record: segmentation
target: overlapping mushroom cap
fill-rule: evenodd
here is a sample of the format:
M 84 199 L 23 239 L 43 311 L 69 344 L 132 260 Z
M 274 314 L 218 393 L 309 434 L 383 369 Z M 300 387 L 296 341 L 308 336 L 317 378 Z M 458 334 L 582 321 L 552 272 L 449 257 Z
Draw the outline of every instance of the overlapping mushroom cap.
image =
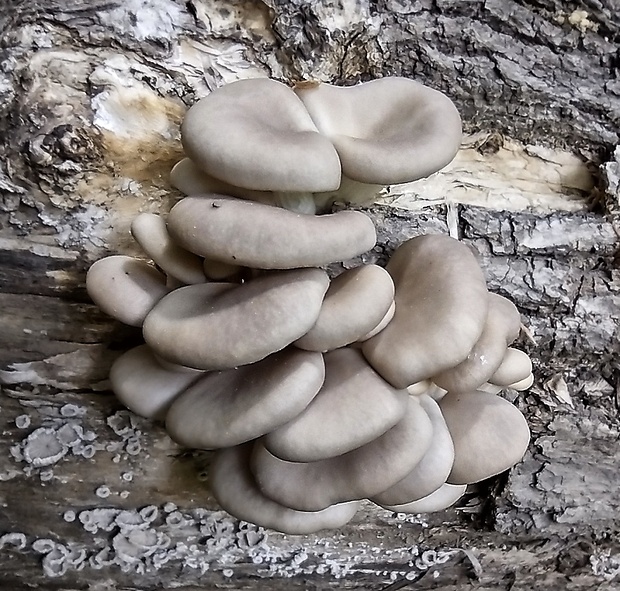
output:
M 364 343 L 363 352 L 375 370 L 396 387 L 403 388 L 431 377 L 464 361 L 482 335 L 488 312 L 488 294 L 484 277 L 473 254 L 466 245 L 447 236 L 439 235 L 427 235 L 411 239 L 397 248 L 386 267 L 395 282 L 395 316 L 384 330 Z
M 289 86 L 265 77 L 238 81 L 219 88 L 192 106 L 186 114 L 181 129 L 182 142 L 186 153 L 201 169 L 215 177 L 236 186 L 257 190 L 280 191 L 328 191 L 337 189 L 340 183 L 341 168 L 337 153 L 329 139 L 320 134 L 303 104 Z
M 298 85 L 295 91 L 302 101 L 319 131 L 331 140 L 338 153 L 344 174 L 350 178 L 366 183 L 393 184 L 409 182 L 429 175 L 441 169 L 453 159 L 461 143 L 461 120 L 454 104 L 444 95 L 413 80 L 397 77 L 388 77 L 349 87 L 339 87 L 323 83 Z

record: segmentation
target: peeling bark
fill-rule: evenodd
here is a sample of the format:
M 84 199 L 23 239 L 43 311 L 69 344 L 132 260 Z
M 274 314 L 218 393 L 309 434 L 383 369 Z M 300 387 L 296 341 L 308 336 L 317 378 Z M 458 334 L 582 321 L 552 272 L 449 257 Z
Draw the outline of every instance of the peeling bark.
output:
M 620 395 L 618 357 L 620 282 L 617 266 L 620 153 L 617 149 L 620 111 L 618 0 L 569 2 L 345 0 L 341 3 L 273 0 L 25 1 L 0 4 L 0 129 L 5 140 L 0 148 L 0 367 L 2 432 L 0 441 L 0 577 L 7 588 L 108 589 L 175 587 L 182 589 L 259 588 L 461 589 L 470 585 L 480 589 L 613 589 L 620 578 L 618 451 Z M 513 299 L 521 311 L 527 331 L 520 344 L 534 359 L 536 384 L 514 400 L 531 424 L 533 439 L 526 460 L 509 474 L 474 487 L 457 509 L 438 515 L 402 518 L 369 504 L 341 531 L 306 537 L 284 536 L 238 523 L 220 512 L 202 481 L 210 456 L 177 448 L 160 427 L 130 415 L 108 394 L 107 372 L 113 359 L 140 339 L 139 331 L 112 322 L 87 299 L 83 280 L 89 263 L 107 253 L 140 254 L 127 233 L 130 221 L 140 211 L 166 212 L 179 195 L 168 183 L 169 168 L 182 156 L 177 127 L 187 107 L 214 88 L 237 78 L 267 74 L 280 80 L 317 79 L 346 84 L 386 75 L 408 75 L 444 91 L 457 103 L 469 135 L 458 159 L 440 175 L 405 187 L 391 187 L 380 203 L 366 210 L 377 226 L 380 243 L 362 260 L 383 263 L 400 241 L 425 232 L 448 233 L 469 243 L 478 255 L 491 289 Z

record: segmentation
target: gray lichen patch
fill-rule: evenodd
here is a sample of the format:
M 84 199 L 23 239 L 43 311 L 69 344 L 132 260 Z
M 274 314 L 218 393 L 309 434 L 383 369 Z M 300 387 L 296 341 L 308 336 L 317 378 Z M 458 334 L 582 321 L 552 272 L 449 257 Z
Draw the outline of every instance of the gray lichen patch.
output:
M 441 565 L 460 551 L 454 548 L 432 549 L 409 545 L 388 549 L 343 535 L 330 536 L 288 537 L 233 518 L 223 511 L 211 511 L 203 508 L 181 509 L 171 501 L 160 506 L 152 505 L 133 510 L 104 507 L 79 511 L 68 509 L 64 512 L 65 522 L 77 524 L 92 537 L 80 544 L 70 541 L 57 542 L 46 538 L 35 539 L 31 544 L 32 550 L 43 555 L 42 566 L 47 577 L 60 576 L 70 570 L 116 568 L 125 573 L 155 573 L 163 567 L 174 567 L 189 576 L 193 570 L 198 575 L 215 570 L 225 577 L 232 577 L 238 568 L 251 563 L 259 576 L 285 578 L 314 574 L 340 578 L 367 571 L 368 565 L 380 560 L 385 570 L 375 573 L 381 580 L 390 581 L 407 577 L 412 580 L 421 573 Z
M 46 428 L 42 427 L 32 432 L 22 444 L 23 460 L 35 467 L 49 466 L 56 463 L 66 455 L 68 448 L 59 438 L 56 431 L 52 428 Z

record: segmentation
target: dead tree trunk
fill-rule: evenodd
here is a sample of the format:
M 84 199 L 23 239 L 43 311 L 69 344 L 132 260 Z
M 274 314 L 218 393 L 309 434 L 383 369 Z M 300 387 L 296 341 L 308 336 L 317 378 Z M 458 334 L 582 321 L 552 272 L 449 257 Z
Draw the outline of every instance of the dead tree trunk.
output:
M 616 263 L 620 166 L 620 149 L 614 153 L 620 127 L 620 6 L 617 0 L 474 0 L 318 0 L 126 0 L 5 0 L 0 7 L 0 130 L 2 137 L 0 168 L 0 366 L 2 434 L 0 440 L 0 580 L 7 589 L 258 588 L 463 589 L 467 584 L 484 589 L 610 589 L 620 580 L 619 395 L 618 358 L 620 278 Z M 531 337 L 522 343 L 535 361 L 536 384 L 516 402 L 530 422 L 534 438 L 525 461 L 510 474 L 474 489 L 459 509 L 422 519 L 406 518 L 367 505 L 350 525 L 332 534 L 293 538 L 241 524 L 219 511 L 202 481 L 209 455 L 179 450 L 160 428 L 125 412 L 106 389 L 110 361 L 139 340 L 140 334 L 110 321 L 91 304 L 84 291 L 85 268 L 104 253 L 135 252 L 126 230 L 138 211 L 166 211 L 179 195 L 169 186 L 168 171 L 181 155 L 177 126 L 187 107 L 210 90 L 233 79 L 264 74 L 284 81 L 316 79 L 345 84 L 393 74 L 412 77 L 448 93 L 461 111 L 468 136 L 458 159 L 443 173 L 389 194 L 369 210 L 381 239 L 371 256 L 381 261 L 405 238 L 430 231 L 447 232 L 470 243 L 479 255 L 492 290 L 509 296 L 518 304 Z

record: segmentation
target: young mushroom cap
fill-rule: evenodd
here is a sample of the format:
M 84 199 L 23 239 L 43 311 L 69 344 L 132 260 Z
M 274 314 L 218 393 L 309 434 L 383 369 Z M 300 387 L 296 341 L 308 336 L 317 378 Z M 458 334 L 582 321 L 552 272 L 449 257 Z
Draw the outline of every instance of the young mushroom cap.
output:
M 520 391 L 527 390 L 532 386 L 534 382 L 534 378 L 533 374 L 529 374 L 526 378 L 510 384 L 508 387 L 515 390 Z
M 181 445 L 199 449 L 214 449 L 233 446 L 260 437 L 292 419 L 304 410 L 322 386 L 325 374 L 325 368 L 321 353 L 303 351 L 290 347 L 253 364 L 207 374 L 177 398 L 170 407 L 166 416 L 166 428 L 170 436 Z
M 399 513 L 407 513 L 414 514 L 438 512 L 447 509 L 459 500 L 466 491 L 468 485 L 457 485 L 446 483 L 425 497 L 405 504 L 390 505 L 377 503 L 384 508 Z
M 363 343 L 362 349 L 367 359 L 376 371 L 396 387 L 403 388 L 436 375 L 463 362 L 483 333 L 488 309 L 488 294 L 483 274 L 471 250 L 461 242 L 444 235 L 427 235 L 408 240 L 396 249 L 386 268 L 395 282 L 395 314 L 391 322 L 379 333 Z
M 179 288 L 161 300 L 148 315 L 143 326 L 144 338 L 158 356 L 175 363 L 203 370 L 221 370 L 256 362 L 285 347 L 307 332 L 316 321 L 329 281 L 326 273 L 319 269 L 299 269 L 269 274 L 240 285 L 209 283 Z
M 145 252 L 164 272 L 185 284 L 203 283 L 206 279 L 203 269 L 203 260 L 196 255 L 182 248 L 173 242 L 166 228 L 166 223 L 161 216 L 149 213 L 142 213 L 133 220 L 131 226 L 132 235 Z
M 270 453 L 260 440 L 256 443 L 252 458 L 251 467 L 258 485 L 268 497 L 285 506 L 304 511 L 317 511 L 335 503 L 371 497 L 402 479 L 421 459 L 429 447 L 432 437 L 432 425 L 426 413 L 413 397 L 409 397 L 407 411 L 399 423 L 370 443 L 337 457 L 308 463 L 298 463 L 282 460 Z
M 244 201 L 220 195 L 186 197 L 173 207 L 168 218 L 169 231 L 178 244 L 190 251 L 205 257 L 227 263 L 246 266 L 257 269 L 284 269 L 321 266 L 355 257 L 373 248 L 376 242 L 376 233 L 372 221 L 363 213 L 356 211 L 346 211 L 320 216 L 296 213 L 277 207 L 249 201 Z
M 522 460 L 529 443 L 530 433 L 526 420 L 520 411 L 508 401 L 496 395 L 479 391 L 447 394 L 439 403 L 454 444 L 455 454 L 454 464 L 448 479 L 449 484 L 472 484 L 496 475 L 510 468 Z
M 97 260 L 89 269 L 86 278 L 86 285 L 87 291 L 92 300 L 107 314 L 124 323 L 133 326 L 141 326 L 145 318 L 150 311 L 169 291 L 164 274 L 145 262 L 128 256 L 116 255 Z
M 389 273 L 377 265 L 365 265 L 345 271 L 332 280 L 325 296 L 317 322 L 295 345 L 303 349 L 324 352 L 342 347 L 358 340 L 375 328 L 385 316 L 393 303 L 394 285 Z
M 158 420 L 163 419 L 172 401 L 182 392 L 202 376 L 203 372 L 180 367 L 176 371 L 168 364 L 164 366 L 160 364 L 147 345 L 141 345 L 128 351 L 116 359 L 110 370 L 110 378 L 112 389 L 119 400 L 132 411 L 143 417 Z
M 404 415 L 408 402 L 408 396 L 405 390 L 396 390 L 371 369 L 358 349 L 342 348 L 325 354 L 325 381 L 320 391 L 303 412 L 285 424 L 271 432 L 262 441 L 268 450 L 279 458 L 293 462 L 312 462 L 341 455 L 372 441 L 393 427 Z
M 519 335 L 521 323 L 519 313 L 515 305 L 504 297 L 493 293 L 488 293 L 489 305 L 487 317 L 482 334 L 465 360 L 458 365 L 443 372 L 433 377 L 433 381 L 439 386 L 451 392 L 475 390 L 492 377 L 501 364 L 509 344 L 513 342 Z
M 454 460 L 454 447 L 449 431 L 437 402 L 426 395 L 420 395 L 417 399 L 430 418 L 433 428 L 432 440 L 429 448 L 420 461 L 407 476 L 389 488 L 370 499 L 379 505 L 395 505 L 412 502 L 425 497 L 443 485 L 451 472 Z
M 528 380 L 532 372 L 532 363 L 530 357 L 523 351 L 513 348 L 508 348 L 498 368 L 488 380 L 491 384 L 506 387 L 524 380 Z
M 189 109 L 182 124 L 181 137 L 186 154 L 204 171 L 228 183 L 250 189 L 272 191 L 329 191 L 339 188 L 341 168 L 338 156 L 331 142 L 319 133 L 303 104 L 289 86 L 265 77 L 238 81 L 216 89 Z
M 350 87 L 338 87 L 323 83 L 315 85 L 300 85 L 295 91 L 301 99 L 320 132 L 331 140 L 339 155 L 344 175 L 364 183 L 395 184 L 412 181 L 429 175 L 441 169 L 453 159 L 461 143 L 461 119 L 453 103 L 442 93 L 409 79 L 398 77 L 386 77 Z
M 170 173 L 170 181 L 173 186 L 186 195 L 190 196 L 216 193 L 263 203 L 274 204 L 274 193 L 271 191 L 259 191 L 236 186 L 216 178 L 203 171 L 189 158 L 184 158 L 174 165 Z
M 351 520 L 359 506 L 359 502 L 350 502 L 334 505 L 316 512 L 297 511 L 281 505 L 266 497 L 255 483 L 249 467 L 249 461 L 252 448 L 251 443 L 219 450 L 215 455 L 209 469 L 210 488 L 217 501 L 225 510 L 238 519 L 288 534 L 309 534 L 325 529 L 333 529 L 341 527 Z

